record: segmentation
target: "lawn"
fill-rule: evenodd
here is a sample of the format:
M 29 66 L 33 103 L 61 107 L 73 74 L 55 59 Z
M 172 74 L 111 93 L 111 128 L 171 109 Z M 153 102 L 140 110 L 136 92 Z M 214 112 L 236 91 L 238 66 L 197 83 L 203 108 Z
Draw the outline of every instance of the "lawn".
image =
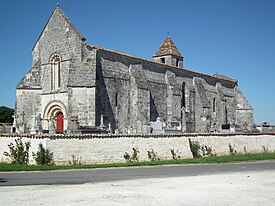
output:
M 275 159 L 275 153 L 262 153 L 260 154 L 243 154 L 224 156 L 218 156 L 198 158 L 187 159 L 167 160 L 154 161 L 140 162 L 117 163 L 107 164 L 95 164 L 87 165 L 83 164 L 77 165 L 65 165 L 59 166 L 55 165 L 49 166 L 27 165 L 10 164 L 0 163 L 0 171 L 35 171 L 54 170 L 77 169 L 84 169 L 101 168 L 122 167 L 145 166 L 154 166 L 172 164 L 189 164 L 212 163 L 225 163 L 232 162 L 251 161 L 266 160 L 270 160 Z

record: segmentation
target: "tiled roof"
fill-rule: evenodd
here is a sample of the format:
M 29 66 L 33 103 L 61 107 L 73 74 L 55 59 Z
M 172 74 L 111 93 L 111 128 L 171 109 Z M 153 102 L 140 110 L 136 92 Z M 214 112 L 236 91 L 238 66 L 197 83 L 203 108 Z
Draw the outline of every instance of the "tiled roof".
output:
M 88 49 L 92 49 L 101 50 L 107 52 L 113 53 L 119 55 L 126 56 L 124 57 L 132 58 L 143 61 L 150 63 L 156 64 L 171 68 L 172 69 L 177 69 L 189 72 L 194 74 L 206 76 L 216 79 L 224 80 L 227 81 L 232 82 L 236 84 L 238 83 L 238 81 L 233 79 L 226 78 L 219 76 L 214 76 L 202 73 L 187 69 L 188 68 L 182 68 L 171 65 L 166 64 L 164 63 L 158 62 L 151 60 L 150 60 L 135 56 L 121 52 L 108 49 L 97 46 L 86 44 L 85 44 Z
M 162 44 L 159 48 L 155 55 L 152 57 L 156 57 L 168 55 L 174 55 L 179 57 L 183 57 L 181 53 L 179 51 L 170 37 L 169 36 L 167 37 L 166 38 Z
M 216 73 L 212 76 L 223 79 L 226 79 L 232 81 L 238 81 L 227 76 Z

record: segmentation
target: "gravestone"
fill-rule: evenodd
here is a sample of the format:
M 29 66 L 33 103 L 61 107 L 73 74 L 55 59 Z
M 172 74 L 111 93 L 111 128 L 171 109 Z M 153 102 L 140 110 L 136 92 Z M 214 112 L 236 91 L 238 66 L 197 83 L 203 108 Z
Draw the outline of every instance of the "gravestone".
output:
M 142 133 L 142 122 L 139 120 L 137 120 L 137 133 Z
M 50 119 L 49 134 L 56 134 L 55 123 L 54 116 L 51 116 Z
M 43 120 L 40 113 L 36 116 L 36 124 L 35 128 L 36 128 L 38 134 L 42 134 L 43 133 L 42 120 Z
M 110 124 L 109 122 L 108 127 L 108 133 L 111 134 L 112 134 L 111 122 Z
M 151 127 L 152 133 L 165 133 L 164 129 L 163 128 L 163 122 L 161 122 L 160 117 L 157 117 L 155 122 L 151 122 Z
M 101 130 L 102 129 L 106 128 L 105 124 L 104 126 L 104 122 L 103 113 L 101 116 L 100 125 Z
M 186 110 L 183 106 L 181 110 L 182 114 L 182 121 L 181 125 L 182 129 L 182 132 L 186 132 L 187 131 L 186 122 Z
M 30 134 L 37 134 L 37 131 L 35 127 L 36 127 L 36 116 L 34 113 L 33 118 L 32 128 L 30 130 Z
M 25 121 L 25 117 L 26 113 L 24 111 L 20 114 L 21 118 L 21 123 L 17 124 L 19 125 L 19 129 L 20 133 L 26 133 L 27 131 L 26 122 Z
M 17 123 L 17 115 L 15 114 L 11 117 L 13 117 L 13 124 L 11 128 L 11 131 L 9 132 L 14 133 L 20 133 L 19 127 Z
M 236 132 L 236 129 L 235 124 L 231 123 L 233 124 L 230 124 L 230 133 L 232 133 Z
M 79 126 L 78 117 L 74 116 L 71 116 L 68 127 L 69 129 L 68 128 L 68 133 L 74 134 L 72 133 L 78 133 L 79 131 Z

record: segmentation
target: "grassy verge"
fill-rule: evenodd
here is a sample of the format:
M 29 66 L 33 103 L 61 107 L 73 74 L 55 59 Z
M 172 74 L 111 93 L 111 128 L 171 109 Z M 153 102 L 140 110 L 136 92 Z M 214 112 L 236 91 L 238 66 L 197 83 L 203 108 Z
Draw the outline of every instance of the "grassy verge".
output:
M 81 169 L 104 168 L 116 167 L 147 166 L 152 166 L 172 164 L 187 164 L 210 163 L 219 163 L 236 162 L 247 161 L 268 160 L 275 159 L 275 153 L 263 153 L 259 154 L 245 154 L 225 156 L 209 157 L 187 159 L 171 160 L 152 161 L 144 162 L 137 162 L 121 163 L 105 164 L 77 165 L 55 166 L 57 165 L 49 166 L 26 165 L 6 164 L 0 162 L 0 171 L 36 171 L 53 170 L 76 169 Z

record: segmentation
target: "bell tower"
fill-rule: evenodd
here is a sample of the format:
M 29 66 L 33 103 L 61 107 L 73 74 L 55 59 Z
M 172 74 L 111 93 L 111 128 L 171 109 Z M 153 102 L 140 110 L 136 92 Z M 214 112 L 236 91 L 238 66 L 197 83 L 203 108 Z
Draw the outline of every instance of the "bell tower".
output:
M 179 67 L 183 67 L 183 58 L 184 58 L 177 48 L 176 46 L 169 35 L 169 33 L 166 38 L 156 53 L 153 57 L 155 61 L 166 64 Z

